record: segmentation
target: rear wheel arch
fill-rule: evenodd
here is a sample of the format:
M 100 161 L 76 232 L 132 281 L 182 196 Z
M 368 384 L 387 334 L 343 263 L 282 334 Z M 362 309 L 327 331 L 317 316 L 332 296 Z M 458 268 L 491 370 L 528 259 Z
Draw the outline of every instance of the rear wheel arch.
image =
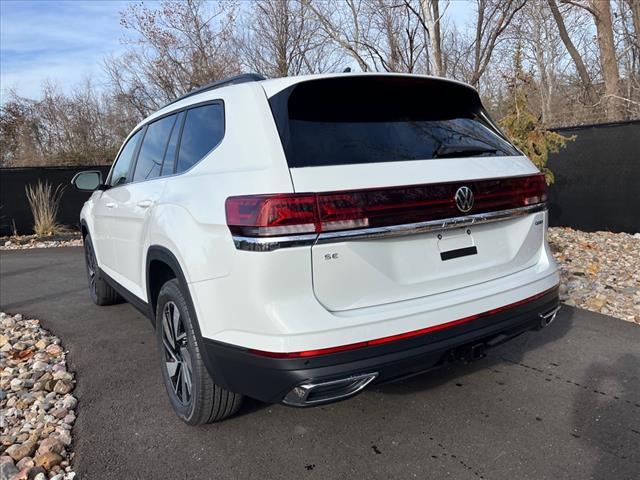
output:
M 180 284 L 188 298 L 189 303 L 192 304 L 188 290 L 188 286 L 184 275 L 177 259 L 171 251 L 165 247 L 159 246 L 150 246 L 147 252 L 146 261 L 146 289 L 148 302 L 151 314 L 155 317 L 158 295 L 163 285 L 172 278 L 176 278 Z
M 191 317 L 196 320 L 197 335 L 201 337 L 193 300 L 190 291 L 186 277 L 179 261 L 175 255 L 167 248 L 159 245 L 153 245 L 148 248 L 146 259 L 146 288 L 149 307 L 153 319 L 155 317 L 158 295 L 162 287 L 165 283 L 173 278 L 177 279 L 183 291 L 189 307 Z
M 185 275 L 176 256 L 166 247 L 154 245 L 149 247 L 147 252 L 146 269 L 146 276 L 148 307 L 150 317 L 155 328 L 155 323 L 158 295 L 163 285 L 172 278 L 176 278 L 180 286 L 186 301 L 190 316 L 192 320 L 195 336 L 205 364 L 211 376 L 226 389 L 226 381 L 215 373 L 220 370 L 216 367 L 216 359 L 207 354 L 194 304 Z M 153 273 L 168 267 L 175 277 L 156 278 L 152 278 Z M 157 270 L 152 270 L 153 265 Z
M 81 232 L 81 236 L 83 240 L 84 242 L 84 240 L 89 233 L 89 229 L 87 223 L 83 218 L 80 222 Z

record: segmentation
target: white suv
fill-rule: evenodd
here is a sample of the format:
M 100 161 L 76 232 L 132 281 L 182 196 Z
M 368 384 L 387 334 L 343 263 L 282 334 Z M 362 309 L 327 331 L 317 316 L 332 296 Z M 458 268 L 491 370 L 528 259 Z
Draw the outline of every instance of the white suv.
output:
M 238 410 L 243 396 L 295 406 L 312 406 L 352 396 L 371 383 L 380 383 L 421 372 L 452 359 L 472 359 L 483 355 L 484 349 L 528 330 L 548 325 L 558 310 L 558 272 L 546 240 L 545 178 L 488 117 L 474 88 L 455 81 L 414 75 L 346 73 L 266 80 L 251 74 L 208 85 L 167 105 L 140 123 L 126 140 L 105 182 L 98 172 L 80 172 L 72 182 L 80 189 L 95 191 L 82 210 L 81 219 L 91 296 L 97 305 L 107 305 L 125 299 L 149 316 L 155 327 L 164 381 L 174 410 L 189 425 L 222 420 Z

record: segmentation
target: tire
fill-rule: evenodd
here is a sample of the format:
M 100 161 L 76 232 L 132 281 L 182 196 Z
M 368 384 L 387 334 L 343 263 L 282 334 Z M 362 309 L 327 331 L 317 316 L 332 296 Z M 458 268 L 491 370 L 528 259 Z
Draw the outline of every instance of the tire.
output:
M 189 313 L 188 303 L 177 279 L 172 279 L 163 285 L 159 293 L 156 311 L 156 338 L 161 357 L 161 367 L 164 383 L 172 406 L 177 416 L 190 425 L 199 425 L 221 421 L 235 414 L 240 407 L 243 399 L 242 395 L 230 392 L 215 383 L 205 365 L 197 342 L 192 318 Z
M 90 295 L 93 301 L 96 305 L 103 306 L 121 303 L 125 300 L 100 276 L 100 271 L 97 264 L 95 252 L 90 235 L 88 233 L 84 239 L 85 262 L 89 287 Z

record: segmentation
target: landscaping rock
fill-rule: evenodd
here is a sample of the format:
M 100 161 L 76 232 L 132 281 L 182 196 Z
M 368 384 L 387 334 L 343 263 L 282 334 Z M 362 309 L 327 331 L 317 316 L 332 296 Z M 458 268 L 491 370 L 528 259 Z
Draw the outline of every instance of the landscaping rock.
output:
M 1 341 L 0 354 L 0 423 L 1 479 L 45 479 L 56 476 L 60 480 L 69 480 L 75 476 L 68 464 L 73 455 L 69 449 L 72 444 L 71 429 L 76 417 L 77 400 L 70 392 L 75 386 L 74 374 L 67 370 L 65 355 L 58 339 L 42 328 L 38 320 L 24 318 L 20 315 L 13 316 L 0 312 Z
M 23 249 L 48 248 L 78 246 L 82 246 L 83 243 L 80 232 L 67 232 L 56 235 L 48 236 L 27 235 L 8 237 L 0 237 L 0 250 L 18 250 Z
M 63 395 L 68 393 L 73 390 L 73 385 L 71 382 L 63 380 L 58 380 L 53 388 L 53 392 Z
M 54 453 L 61 454 L 64 450 L 64 446 L 60 440 L 54 437 L 50 437 L 45 439 L 41 442 L 37 452 L 38 455 L 43 455 L 43 454 L 52 452 Z
M 34 460 L 35 465 L 43 468 L 48 471 L 54 466 L 58 465 L 62 460 L 62 456 L 54 452 L 48 452 L 41 455 L 36 456 Z
M 8 455 L 0 456 L 0 472 L 2 472 L 2 479 L 10 478 L 18 473 L 20 471 L 16 467 L 12 458 Z
M 609 315 L 640 324 L 640 234 L 635 234 L 604 232 L 584 232 L 571 229 L 554 227 L 549 229 L 549 243 L 560 268 L 561 278 L 560 297 L 566 304 Z
M 37 445 L 34 441 L 26 441 L 25 443 L 19 444 L 15 444 L 8 448 L 7 448 L 6 452 L 15 462 L 19 462 L 21 460 L 26 457 L 32 456 L 36 449 Z

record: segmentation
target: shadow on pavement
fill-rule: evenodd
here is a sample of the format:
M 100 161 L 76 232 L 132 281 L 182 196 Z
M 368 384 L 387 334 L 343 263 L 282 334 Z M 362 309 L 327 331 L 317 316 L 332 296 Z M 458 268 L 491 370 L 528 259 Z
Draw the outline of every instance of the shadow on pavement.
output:
M 564 305 L 556 320 L 548 327 L 540 331 L 527 332 L 507 342 L 488 351 L 487 357 L 471 363 L 449 363 L 417 375 L 379 386 L 380 391 L 384 393 L 403 394 L 409 394 L 417 391 L 430 389 L 451 381 L 457 377 L 469 374 L 501 364 L 506 359 L 510 362 L 520 362 L 527 352 L 556 341 L 568 334 L 572 327 L 575 310 Z
M 597 362 L 590 364 L 587 370 L 588 374 L 583 377 L 579 383 L 574 384 L 578 387 L 573 404 L 573 436 L 592 447 L 598 456 L 591 477 L 597 479 L 616 478 L 628 478 L 621 469 L 626 461 L 636 465 L 639 479 L 640 477 L 640 401 L 638 385 L 640 384 L 640 357 L 632 354 L 623 354 L 612 363 Z M 629 372 L 635 372 L 635 378 L 629 379 Z

